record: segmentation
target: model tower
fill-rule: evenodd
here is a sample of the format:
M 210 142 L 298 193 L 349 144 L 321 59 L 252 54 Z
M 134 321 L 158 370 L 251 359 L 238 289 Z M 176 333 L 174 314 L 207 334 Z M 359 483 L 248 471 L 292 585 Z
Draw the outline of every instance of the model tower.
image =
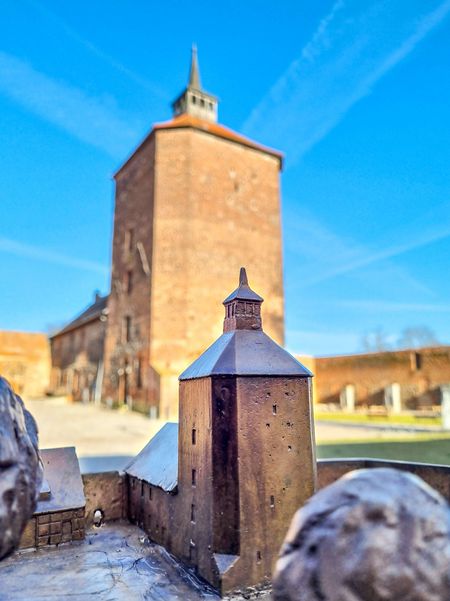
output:
M 241 269 L 239 286 L 225 301 L 224 334 L 180 376 L 180 412 L 179 437 L 177 542 L 173 552 L 197 568 L 201 574 L 223 592 L 269 582 L 275 562 L 294 512 L 313 494 L 315 485 L 315 459 L 311 399 L 311 373 L 263 332 L 261 316 L 262 298 L 249 287 L 245 270 Z
M 280 153 L 264 147 L 217 123 L 218 99 L 204 90 L 201 83 L 196 50 L 194 47 L 188 84 L 173 104 L 173 119 L 157 125 L 115 174 L 116 189 L 112 262 L 111 293 L 108 302 L 108 325 L 105 347 L 105 368 L 103 397 L 115 404 L 128 404 L 165 418 L 177 418 L 177 375 L 206 348 L 221 320 L 218 304 L 223 286 L 231 286 L 237 269 L 244 263 L 251 268 L 255 283 L 269 300 L 264 315 L 267 331 L 281 345 L 284 341 L 284 321 L 279 176 L 282 160 Z

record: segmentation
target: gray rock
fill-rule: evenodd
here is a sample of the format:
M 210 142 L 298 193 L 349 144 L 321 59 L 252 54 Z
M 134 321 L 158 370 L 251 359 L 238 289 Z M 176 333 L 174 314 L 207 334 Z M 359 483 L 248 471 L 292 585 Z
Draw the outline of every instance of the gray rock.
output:
M 40 463 L 38 451 L 38 432 L 34 418 L 25 408 L 22 399 L 14 393 L 6 380 L 0 377 L 0 559 L 12 552 L 18 545 L 25 526 L 35 509 L 42 479 L 42 467 Z
M 314 495 L 306 505 L 296 513 L 281 551 L 274 577 L 274 601 L 448 601 L 450 597 L 450 533 L 449 512 L 446 500 L 419 478 L 406 472 L 385 468 L 354 471 Z

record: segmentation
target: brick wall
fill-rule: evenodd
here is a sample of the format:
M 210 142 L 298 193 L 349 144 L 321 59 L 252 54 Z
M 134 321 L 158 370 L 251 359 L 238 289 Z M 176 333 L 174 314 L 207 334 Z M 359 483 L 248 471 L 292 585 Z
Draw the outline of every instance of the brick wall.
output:
M 50 379 L 50 352 L 48 339 L 45 334 L 7 331 L 0 331 L 0 374 L 8 380 L 17 394 L 30 398 L 43 396 L 49 387 Z
M 105 395 L 120 403 L 125 401 L 125 388 L 135 408 L 145 408 L 158 404 L 161 418 L 177 418 L 177 376 L 215 340 L 222 329 L 223 312 L 220 306 L 225 291 L 231 292 L 237 285 L 240 266 L 246 265 L 251 285 L 266 298 L 263 308 L 264 330 L 279 343 L 284 343 L 284 319 L 278 158 L 246 146 L 191 128 L 156 130 L 116 175 L 116 203 L 114 227 L 112 278 L 106 349 Z M 122 340 L 126 316 L 131 318 L 131 339 L 127 344 Z M 130 270 L 133 274 L 133 289 L 131 294 L 124 289 Z M 132 250 L 126 250 L 132 231 Z M 141 370 L 140 379 L 141 387 L 137 386 L 139 365 Z M 145 261 L 151 272 L 146 274 Z
M 402 406 L 411 409 L 436 405 L 441 401 L 439 387 L 450 382 L 450 347 L 432 347 L 413 351 L 409 350 L 345 356 L 316 358 L 314 364 L 316 403 L 339 403 L 340 394 L 344 387 L 350 384 L 355 386 L 356 396 L 356 406 L 384 404 L 384 389 L 395 383 L 400 384 Z

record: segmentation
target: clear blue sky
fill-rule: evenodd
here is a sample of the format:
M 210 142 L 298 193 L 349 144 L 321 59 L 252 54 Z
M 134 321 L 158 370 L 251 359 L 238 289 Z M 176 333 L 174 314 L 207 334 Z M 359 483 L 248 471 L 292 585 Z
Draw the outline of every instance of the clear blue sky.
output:
M 191 42 L 197 42 L 204 87 L 220 97 L 220 122 L 286 153 L 286 167 L 282 177 L 287 340 L 290 350 L 320 355 L 359 351 L 361 335 L 381 326 L 393 342 L 405 327 L 426 325 L 434 330 L 440 341 L 450 343 L 450 56 L 450 0 L 327 0 L 274 2 L 270 0 L 173 2 L 103 0 L 70 2 L 51 0 L 0 0 L 0 204 L 0 328 L 34 331 L 65 322 L 90 302 L 94 289 L 108 292 L 113 199 L 112 173 L 154 123 L 171 117 L 169 104 L 186 83 Z

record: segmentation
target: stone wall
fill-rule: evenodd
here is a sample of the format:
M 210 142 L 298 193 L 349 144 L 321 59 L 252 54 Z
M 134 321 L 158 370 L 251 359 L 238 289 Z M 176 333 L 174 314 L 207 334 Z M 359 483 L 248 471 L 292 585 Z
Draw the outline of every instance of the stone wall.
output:
M 82 477 L 86 502 L 85 513 L 86 527 L 88 528 L 92 526 L 94 522 L 94 515 L 95 511 L 100 510 L 102 514 L 104 521 L 113 521 L 126 517 L 126 504 L 127 492 L 124 483 L 125 475 L 118 472 L 101 472 L 103 473 L 83 474 Z
M 7 331 L 0 331 L 0 375 L 7 379 L 16 393 L 26 398 L 36 398 L 45 395 L 49 387 L 50 379 L 50 349 L 47 335 L 40 333 L 34 333 Z
M 22 536 L 19 548 L 21 549 L 55 545 L 84 539 L 85 532 L 84 507 L 79 509 L 35 515 L 28 523 Z

